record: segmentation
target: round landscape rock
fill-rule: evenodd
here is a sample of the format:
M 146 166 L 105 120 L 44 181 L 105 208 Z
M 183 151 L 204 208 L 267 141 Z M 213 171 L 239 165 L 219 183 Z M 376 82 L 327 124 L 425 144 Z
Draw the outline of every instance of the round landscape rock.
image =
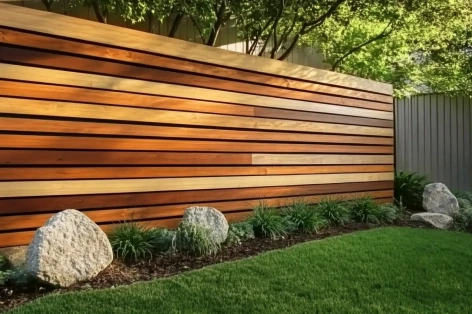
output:
M 219 244 L 224 242 L 227 238 L 229 226 L 227 221 L 225 217 L 221 212 L 216 209 L 212 207 L 207 207 L 196 206 L 187 208 L 183 216 L 182 221 L 199 225 L 208 229 L 211 230 L 211 234 L 212 240 Z
M 450 229 L 453 225 L 453 219 L 449 216 L 444 214 L 436 213 L 431 213 L 427 212 L 425 213 L 420 213 L 412 215 L 411 218 L 412 221 L 418 221 L 425 222 L 439 229 L 441 229 L 445 230 Z
M 87 216 L 76 210 L 68 209 L 55 215 L 48 220 L 45 225 L 37 230 L 26 254 L 26 269 L 33 276 L 42 282 L 56 286 L 67 287 L 75 283 L 93 278 L 101 271 L 105 269 L 113 261 L 113 252 L 106 234 L 91 220 Z
M 426 185 L 423 194 L 423 206 L 426 211 L 432 213 L 437 213 L 444 214 L 449 216 L 453 216 L 459 213 L 459 205 L 458 201 L 454 195 L 450 191 L 447 186 L 441 183 L 434 183 Z

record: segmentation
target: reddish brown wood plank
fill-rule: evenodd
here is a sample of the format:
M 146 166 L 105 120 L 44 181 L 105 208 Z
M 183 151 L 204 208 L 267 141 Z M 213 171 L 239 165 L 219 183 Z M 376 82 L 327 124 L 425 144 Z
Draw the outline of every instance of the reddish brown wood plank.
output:
M 172 153 L 166 152 L 127 152 L 105 151 L 82 151 L 60 150 L 56 151 L 36 150 L 0 150 L 0 165 L 103 165 L 251 165 L 252 161 L 251 154 L 223 153 L 180 153 L 176 152 Z
M 238 211 L 249 210 L 257 206 L 259 200 L 245 200 L 241 201 L 217 202 L 210 202 L 198 204 L 190 203 L 176 205 L 172 205 L 145 207 L 136 207 L 120 209 L 110 209 L 102 210 L 84 211 L 85 214 L 96 223 L 104 223 L 134 220 L 151 219 L 182 216 L 186 208 L 197 205 L 208 206 L 216 208 L 222 212 Z M 0 231 L 38 228 L 43 225 L 53 214 L 42 214 L 4 216 L 0 221 Z M 355 193 L 330 194 L 330 197 L 334 197 L 344 199 L 351 199 L 359 196 L 368 195 L 377 199 L 393 198 L 393 190 L 381 190 L 379 191 L 366 191 Z M 267 205 L 277 207 L 282 207 L 292 200 L 291 198 L 281 197 L 283 198 L 267 198 L 263 200 Z M 326 196 L 320 195 L 305 195 L 304 200 L 309 203 L 315 203 Z
M 97 44 L 91 44 L 64 39 L 27 33 L 18 31 L 0 28 L 0 39 L 5 43 L 27 47 L 35 47 L 51 51 L 65 52 L 74 54 L 101 58 L 115 61 L 118 60 L 138 64 L 188 72 L 214 76 L 222 78 L 230 78 L 255 83 L 274 86 L 320 93 L 320 97 L 323 94 L 331 94 L 375 101 L 392 104 L 393 100 L 391 96 L 382 95 L 373 93 L 323 85 L 305 81 L 262 74 L 241 70 L 215 66 L 209 66 L 202 63 L 176 59 L 158 55 L 108 47 Z
M 306 92 L 297 91 L 265 86 L 258 86 L 253 84 L 212 78 L 193 74 L 169 71 L 152 68 L 148 66 L 137 66 L 107 61 L 39 51 L 35 50 L 3 46 L 5 47 L 0 47 L 0 61 L 33 66 L 39 66 L 65 70 L 78 71 L 96 74 L 113 76 L 167 83 L 225 90 L 230 91 L 283 98 L 326 103 L 355 107 L 389 111 L 393 111 L 393 106 L 390 104 L 379 103 L 363 100 L 351 99 L 322 95 Z
M 320 144 L 291 144 L 277 143 L 276 145 L 269 143 L 233 142 L 211 141 L 195 141 L 150 139 L 120 138 L 79 137 L 61 136 L 17 135 L 1 134 L 0 148 L 39 149 L 60 149 L 83 150 L 102 150 L 125 151 L 153 151 L 222 152 L 245 153 L 321 153 L 380 154 L 393 154 L 393 146 L 344 145 Z
M 213 176 L 254 175 L 308 174 L 336 173 L 383 172 L 394 172 L 393 165 L 359 165 L 337 166 L 325 165 L 327 166 L 246 166 L 242 167 L 238 166 L 230 167 L 52 167 L 30 168 L 12 167 L 0 168 L 0 181 L 43 180 L 97 179 L 138 178 L 192 177 Z
M 390 146 L 394 144 L 393 137 L 376 137 L 320 134 L 268 131 L 255 131 L 235 130 L 213 129 L 208 128 L 168 126 L 154 125 L 141 125 L 125 123 L 111 123 L 68 120 L 55 120 L 41 119 L 0 117 L 0 131 L 40 132 L 45 133 L 79 134 L 102 135 L 114 135 L 131 137 L 135 136 L 169 138 L 239 140 L 245 141 L 294 142 L 327 143 L 366 144 L 367 145 L 386 145 Z
M 46 197 L 18 198 L 8 198 L 0 199 L 0 214 L 50 212 L 55 212 L 69 208 L 80 209 L 96 209 L 103 208 L 143 206 L 190 203 L 224 201 L 250 199 L 259 199 L 271 197 L 284 197 L 341 193 L 356 192 L 393 189 L 393 181 L 386 181 L 384 182 L 348 183 L 319 185 L 297 186 L 269 187 L 237 189 L 224 189 L 214 190 L 136 193 L 122 194 Z
M 14 97 L 30 98 L 91 103 L 136 107 L 141 108 L 164 109 L 231 115 L 256 117 L 275 118 L 281 117 L 286 120 L 294 120 L 345 124 L 352 125 L 360 125 L 380 127 L 393 127 L 393 121 L 389 120 L 376 119 L 309 112 L 279 109 L 263 108 L 257 108 L 248 106 L 174 98 L 127 93 L 125 92 L 109 91 L 72 87 L 0 80 L 0 95 Z M 255 109 L 259 109 L 256 114 Z

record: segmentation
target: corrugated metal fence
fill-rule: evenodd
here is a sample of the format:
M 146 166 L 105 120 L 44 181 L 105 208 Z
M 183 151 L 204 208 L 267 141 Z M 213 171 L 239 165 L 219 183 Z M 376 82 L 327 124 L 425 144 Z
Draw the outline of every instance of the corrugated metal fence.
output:
M 427 175 L 432 181 L 445 183 L 451 190 L 467 190 L 472 191 L 472 102 L 470 98 L 465 96 L 449 96 L 441 94 L 426 94 L 395 100 L 396 118 L 396 169 L 416 172 Z

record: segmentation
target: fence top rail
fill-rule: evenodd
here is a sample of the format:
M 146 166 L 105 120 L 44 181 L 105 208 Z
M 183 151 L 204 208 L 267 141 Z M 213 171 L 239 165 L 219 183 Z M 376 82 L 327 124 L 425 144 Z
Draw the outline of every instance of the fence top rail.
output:
M 388 95 L 392 95 L 393 91 L 391 84 L 383 83 L 339 73 L 279 61 L 220 49 L 176 39 L 110 25 L 102 24 L 98 28 L 96 22 L 80 19 L 58 14 L 25 8 L 18 6 L 0 3 L 0 27 L 7 27 L 25 31 L 35 32 L 54 36 L 58 36 L 151 53 L 215 65 L 229 67 L 278 76 L 298 79 L 322 84 L 340 86 L 345 88 L 361 90 Z M 2 41 L 1 30 L 0 31 L 0 42 Z

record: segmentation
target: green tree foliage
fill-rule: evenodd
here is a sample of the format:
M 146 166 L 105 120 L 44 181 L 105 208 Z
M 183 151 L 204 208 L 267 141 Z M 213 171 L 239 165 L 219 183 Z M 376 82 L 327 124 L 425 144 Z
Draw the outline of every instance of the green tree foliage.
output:
M 411 0 L 407 1 L 388 0 L 377 2 L 359 10 L 353 10 L 352 6 L 344 5 L 320 27 L 301 39 L 302 43 L 318 47 L 333 70 L 381 81 L 393 83 L 397 97 L 427 91 L 443 92 L 458 91 L 471 93 L 472 89 L 470 71 L 472 67 L 471 48 L 472 33 L 471 28 L 472 6 L 470 0 Z

